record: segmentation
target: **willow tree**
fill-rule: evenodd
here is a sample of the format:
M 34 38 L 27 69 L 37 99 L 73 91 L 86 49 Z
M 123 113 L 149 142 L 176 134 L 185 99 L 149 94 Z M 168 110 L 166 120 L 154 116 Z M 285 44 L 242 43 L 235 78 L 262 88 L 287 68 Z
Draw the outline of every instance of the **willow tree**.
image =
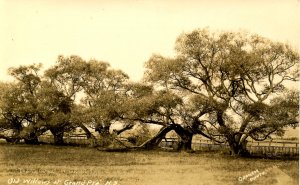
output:
M 283 134 L 286 127 L 290 126 L 294 127 L 298 125 L 298 93 L 285 93 L 288 91 L 286 87 L 291 83 L 298 81 L 298 70 L 299 54 L 290 46 L 286 44 L 275 42 L 260 36 L 243 33 L 224 32 L 218 33 L 212 33 L 206 29 L 199 29 L 191 32 L 180 35 L 176 42 L 176 47 L 177 54 L 175 58 L 170 58 L 157 55 L 152 56 L 146 64 L 147 70 L 145 75 L 147 80 L 155 84 L 161 88 L 170 89 L 180 93 L 192 107 L 189 118 L 192 122 L 191 128 L 197 133 L 197 130 L 205 131 L 212 139 L 216 140 L 216 134 L 229 143 L 232 153 L 242 155 L 247 153 L 246 148 L 247 137 L 256 140 L 265 140 L 272 134 Z
M 0 88 L 0 112 L 1 110 L 0 127 L 2 132 L 9 132 L 11 133 L 7 136 L 3 133 L 1 137 L 5 139 L 9 142 L 17 142 L 21 139 L 20 135 L 23 130 L 25 126 L 24 127 L 23 121 L 25 116 L 24 111 L 20 112 L 20 108 L 24 105 L 24 99 L 19 98 L 22 93 L 22 89 L 18 88 L 16 84 L 10 83 L 1 83 Z
M 38 143 L 38 137 L 41 133 L 46 132 L 44 128 L 40 127 L 39 123 L 38 110 L 38 95 L 41 85 L 41 77 L 39 73 L 41 65 L 33 65 L 25 66 L 21 66 L 14 68 L 9 68 L 9 74 L 15 78 L 15 82 L 3 85 L 1 91 L 1 99 L 0 97 L 1 104 L 0 108 L 2 116 L 2 120 L 6 122 L 5 123 L 6 128 L 12 129 L 14 133 L 11 139 L 16 140 L 24 139 L 26 143 L 34 144 Z
M 46 98 L 41 102 L 45 105 L 49 105 L 51 111 L 46 111 L 45 118 L 47 118 L 46 122 L 47 126 L 53 135 L 56 144 L 63 144 L 63 139 L 64 133 L 69 131 L 73 129 L 78 126 L 78 125 L 71 120 L 76 97 L 82 89 L 81 84 L 81 79 L 83 76 L 84 65 L 84 61 L 78 56 L 73 55 L 69 57 L 60 56 L 59 55 L 55 65 L 45 71 L 44 77 L 45 81 L 44 84 L 45 86 L 43 92 Z
M 54 140 L 54 144 L 59 145 L 65 144 L 63 139 L 64 133 L 73 130 L 78 126 L 71 121 L 71 118 L 73 110 L 74 104 L 72 99 L 64 94 L 63 92 L 52 85 L 47 81 L 43 81 L 41 84 L 41 88 L 37 96 L 38 100 L 38 113 L 40 125 L 46 128 L 52 133 Z
M 15 132 L 14 133 L 11 139 L 19 140 L 24 139 L 26 143 L 34 144 L 38 143 L 38 136 L 49 130 L 53 133 L 55 144 L 63 144 L 63 132 L 71 129 L 75 127 L 69 120 L 72 106 L 72 102 L 71 98 L 64 94 L 63 91 L 44 79 L 42 75 L 39 74 L 41 65 L 29 65 L 27 66 L 20 66 L 9 70 L 10 74 L 15 78 L 15 82 L 2 86 L 1 97 L 1 106 L 0 106 L 2 117 L 2 121 L 5 121 L 3 127 L 11 129 Z
M 83 90 L 84 95 L 81 101 L 83 104 L 85 111 L 86 122 L 99 133 L 102 141 L 102 146 L 107 146 L 112 142 L 114 134 L 110 133 L 110 128 L 112 124 L 119 120 L 120 107 L 122 104 L 124 96 L 123 95 L 125 90 L 124 86 L 127 81 L 129 77 L 124 72 L 120 70 L 112 69 L 108 63 L 101 61 L 93 60 L 85 61 L 82 80 L 81 86 Z M 126 128 L 133 128 L 129 125 L 125 124 L 124 130 L 126 130 L 125 127 L 130 126 Z M 121 131 L 118 132 L 120 135 Z

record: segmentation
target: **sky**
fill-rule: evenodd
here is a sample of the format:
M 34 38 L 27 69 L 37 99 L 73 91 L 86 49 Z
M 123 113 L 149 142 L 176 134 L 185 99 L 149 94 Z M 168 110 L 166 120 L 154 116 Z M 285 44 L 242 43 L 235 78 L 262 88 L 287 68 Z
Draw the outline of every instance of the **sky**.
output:
M 144 71 L 144 64 L 154 53 L 173 57 L 176 38 L 181 34 L 195 29 L 208 27 L 213 31 L 246 31 L 259 34 L 270 39 L 288 43 L 299 50 L 300 36 L 300 15 L 299 0 L 185 0 L 148 0 L 97 0 L 62 0 L 58 1 L 52 0 L 0 0 L 0 81 L 12 80 L 8 77 L 7 71 L 9 67 L 14 67 L 36 63 L 42 63 L 45 69 L 54 65 L 58 55 L 70 56 L 77 55 L 86 60 L 93 59 L 109 62 L 113 68 L 122 70 L 129 75 L 132 80 L 137 81 L 141 79 Z

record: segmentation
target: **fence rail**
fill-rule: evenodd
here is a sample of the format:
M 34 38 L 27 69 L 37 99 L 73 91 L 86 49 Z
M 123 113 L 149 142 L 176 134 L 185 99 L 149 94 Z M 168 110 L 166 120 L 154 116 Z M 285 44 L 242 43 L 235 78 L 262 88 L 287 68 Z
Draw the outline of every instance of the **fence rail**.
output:
M 90 144 L 90 143 L 87 138 L 86 135 L 81 134 L 79 135 L 73 135 L 65 136 L 63 137 L 64 141 L 64 143 L 69 144 L 73 144 L 86 145 Z M 39 141 L 41 142 L 50 143 L 54 143 L 54 137 L 51 135 L 43 135 L 39 137 Z
M 259 141 L 261 142 L 253 141 L 249 141 L 247 144 L 247 148 L 250 152 L 254 154 L 273 155 L 299 155 L 299 143 L 291 141 Z M 199 139 L 192 142 L 192 148 L 195 150 L 218 150 L 229 149 L 229 145 L 225 143 L 225 144 L 216 143 L 210 140 L 203 139 Z M 64 142 L 67 144 L 76 144 L 87 145 L 91 142 L 85 137 L 87 136 L 83 135 L 71 135 L 64 137 Z M 164 138 L 160 144 L 161 147 L 166 148 L 176 148 L 178 145 L 178 138 Z M 54 141 L 52 134 L 45 136 L 40 136 L 39 139 L 40 141 L 48 143 L 53 143 Z M 120 138 L 120 140 L 126 140 L 126 138 Z
M 277 155 L 298 155 L 299 153 L 299 144 L 298 142 L 288 141 L 259 141 L 261 142 L 255 141 L 249 141 L 247 144 L 247 149 L 248 149 L 250 153 L 255 154 L 272 155 L 276 156 Z M 210 140 L 203 140 L 199 139 L 201 140 L 196 140 L 192 142 L 192 148 L 195 150 L 219 150 L 228 149 L 229 151 L 229 145 L 226 143 L 216 143 Z M 171 138 L 167 138 L 166 140 L 162 140 L 161 146 L 164 147 L 176 147 L 176 143 L 178 143 L 177 139 Z

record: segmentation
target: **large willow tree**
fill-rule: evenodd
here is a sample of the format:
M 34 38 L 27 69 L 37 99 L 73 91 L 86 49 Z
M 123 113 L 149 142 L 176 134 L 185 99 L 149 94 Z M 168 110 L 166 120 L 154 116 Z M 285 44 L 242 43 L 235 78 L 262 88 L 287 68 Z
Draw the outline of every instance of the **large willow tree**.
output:
M 242 155 L 247 153 L 246 148 L 247 137 L 256 140 L 264 140 L 273 134 L 282 135 L 285 128 L 291 126 L 293 127 L 298 126 L 298 96 L 297 89 L 287 89 L 286 87 L 298 81 L 298 70 L 299 54 L 289 45 L 269 40 L 260 36 L 243 33 L 224 32 L 218 33 L 213 33 L 206 29 L 199 29 L 192 32 L 183 34 L 179 36 L 176 42 L 176 47 L 177 54 L 175 58 L 170 58 L 157 55 L 152 56 L 146 64 L 147 70 L 145 74 L 148 81 L 153 83 L 160 88 L 163 88 L 177 92 L 181 95 L 189 109 L 188 116 L 190 121 L 184 123 L 190 125 L 194 134 L 200 130 L 208 135 L 210 139 L 221 142 L 226 141 L 234 154 Z

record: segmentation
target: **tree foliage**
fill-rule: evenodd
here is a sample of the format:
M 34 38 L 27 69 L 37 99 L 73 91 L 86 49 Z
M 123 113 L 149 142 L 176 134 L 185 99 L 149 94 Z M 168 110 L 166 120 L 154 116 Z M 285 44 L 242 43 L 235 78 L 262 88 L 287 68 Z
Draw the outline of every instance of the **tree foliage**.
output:
M 275 98 L 286 91 L 285 83 L 288 81 L 298 81 L 298 68 L 299 54 L 290 47 L 289 45 L 271 41 L 260 36 L 243 33 L 224 32 L 218 33 L 212 33 L 205 29 L 200 29 L 192 32 L 180 35 L 176 42 L 177 57 L 173 58 L 166 58 L 161 56 L 155 55 L 150 58 L 146 65 L 147 69 L 145 79 L 167 89 L 182 92 L 183 97 L 188 99 L 193 110 L 192 116 L 194 120 L 199 120 L 193 123 L 198 125 L 193 128 L 205 128 L 207 135 L 213 136 L 215 134 L 209 134 L 208 130 L 214 130 L 214 133 L 218 133 L 224 137 L 231 147 L 234 153 L 242 152 L 240 149 L 248 137 L 258 140 L 266 139 L 272 133 L 281 133 L 283 128 L 287 126 L 295 126 L 299 123 L 296 118 L 298 116 L 296 100 L 290 108 L 280 106 L 285 103 Z M 282 119 L 280 122 L 272 117 L 273 112 Z

